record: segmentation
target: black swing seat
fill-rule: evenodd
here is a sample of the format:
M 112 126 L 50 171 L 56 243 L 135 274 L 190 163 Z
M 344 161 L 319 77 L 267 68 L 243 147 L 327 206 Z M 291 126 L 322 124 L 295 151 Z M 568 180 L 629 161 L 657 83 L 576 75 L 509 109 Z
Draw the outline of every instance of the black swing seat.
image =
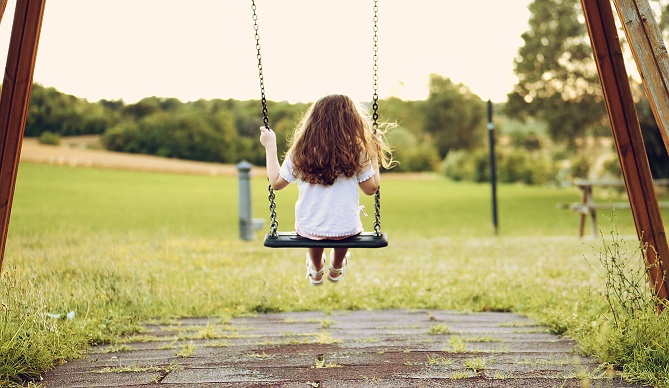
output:
M 273 237 L 269 234 L 265 235 L 264 246 L 271 248 L 308 248 L 312 247 L 335 248 L 380 248 L 388 246 L 388 237 L 386 233 L 382 233 L 378 236 L 373 232 L 366 232 L 340 240 L 314 240 L 299 236 L 294 232 L 278 232 L 276 237 Z

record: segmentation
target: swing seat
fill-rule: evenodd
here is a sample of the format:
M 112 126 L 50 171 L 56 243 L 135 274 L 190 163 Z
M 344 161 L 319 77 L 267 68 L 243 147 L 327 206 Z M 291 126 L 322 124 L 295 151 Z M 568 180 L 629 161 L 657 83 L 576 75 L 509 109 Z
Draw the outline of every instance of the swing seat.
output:
M 264 246 L 271 248 L 309 248 L 313 247 L 334 248 L 380 248 L 388 246 L 388 237 L 386 233 L 381 233 L 379 237 L 373 232 L 366 232 L 340 240 L 314 240 L 299 236 L 294 232 L 278 232 L 276 237 L 273 237 L 269 234 L 265 235 Z

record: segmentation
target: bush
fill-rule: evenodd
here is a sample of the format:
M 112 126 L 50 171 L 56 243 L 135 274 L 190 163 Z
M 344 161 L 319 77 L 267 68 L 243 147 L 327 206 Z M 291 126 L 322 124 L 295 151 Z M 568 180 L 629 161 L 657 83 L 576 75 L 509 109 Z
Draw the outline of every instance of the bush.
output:
M 438 168 L 439 162 L 439 156 L 435 147 L 428 144 L 419 144 L 419 145 L 405 151 L 402 155 L 402 159 L 400 160 L 399 171 L 410 171 L 414 172 L 429 171 L 434 171 Z
M 436 171 L 439 165 L 439 156 L 435 146 L 432 144 L 424 141 L 420 141 L 416 135 L 406 128 L 402 127 L 398 127 L 387 133 L 386 137 L 393 151 L 394 158 L 399 162 L 399 165 L 393 169 L 393 171 L 400 172 Z
M 232 119 L 221 115 L 215 116 L 219 121 L 210 120 L 194 112 L 164 113 L 150 115 L 138 120 L 125 122 L 106 131 L 102 138 L 102 142 L 105 148 L 112 151 L 147 154 L 165 157 L 214 162 L 223 162 L 232 163 L 238 161 L 237 152 L 240 143 L 234 130 Z M 256 148 L 261 148 L 257 140 L 253 138 Z
M 541 184 L 545 184 L 555 179 L 557 171 L 550 159 L 540 152 L 529 153 L 522 150 L 513 150 L 501 152 L 498 158 L 498 169 L 497 167 L 499 181 L 509 183 Z
M 590 163 L 586 157 L 582 156 L 579 156 L 572 160 L 572 161 L 570 170 L 571 174 L 574 178 L 578 178 L 587 179 L 590 172 Z
M 51 145 L 60 145 L 61 141 L 61 137 L 59 134 L 48 131 L 45 131 L 39 136 L 38 141 L 40 144 Z
M 490 180 L 489 152 L 485 150 L 481 149 L 476 151 L 456 150 L 449 153 L 442 163 L 441 168 L 442 173 L 449 178 L 458 181 L 462 180 L 476 182 L 486 182 Z
M 603 173 L 606 178 L 621 180 L 623 179 L 619 160 L 616 158 L 612 158 L 603 163 Z
M 539 151 L 542 147 L 542 140 L 539 135 L 533 132 L 526 133 L 522 131 L 517 130 L 510 133 L 509 136 L 512 143 L 515 147 L 522 148 L 529 151 Z
M 513 150 L 509 151 L 501 151 L 496 154 L 496 164 L 497 178 L 499 182 L 510 183 L 545 184 L 555 179 L 556 170 L 550 160 L 540 153 L 529 153 L 523 150 Z M 462 150 L 450 151 L 442 164 L 442 172 L 446 177 L 458 181 L 463 180 L 477 182 L 490 181 L 489 153 L 485 149 L 472 152 Z

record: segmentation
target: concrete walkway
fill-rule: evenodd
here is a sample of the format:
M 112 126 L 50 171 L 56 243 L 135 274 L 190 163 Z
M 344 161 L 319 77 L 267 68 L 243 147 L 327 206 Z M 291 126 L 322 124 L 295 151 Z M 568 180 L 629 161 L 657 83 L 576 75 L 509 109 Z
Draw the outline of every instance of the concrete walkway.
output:
M 259 387 L 270 386 L 295 387 L 636 387 L 641 385 L 627 384 L 599 369 L 597 361 L 578 355 L 574 341 L 548 333 L 547 328 L 519 315 L 508 313 L 478 313 L 466 314 L 447 311 L 380 310 L 324 313 L 316 312 L 265 314 L 247 318 L 235 318 L 223 323 L 220 319 L 182 319 L 166 325 L 147 325 L 144 332 L 121 343 L 90 348 L 87 358 L 72 361 L 46 374 L 42 382 L 45 387 L 111 387 L 168 385 L 172 387 Z

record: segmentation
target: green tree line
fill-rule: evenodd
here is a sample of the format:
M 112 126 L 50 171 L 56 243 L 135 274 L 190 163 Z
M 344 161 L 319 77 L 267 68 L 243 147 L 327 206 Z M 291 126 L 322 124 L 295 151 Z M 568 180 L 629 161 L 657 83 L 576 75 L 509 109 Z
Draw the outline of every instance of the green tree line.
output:
M 528 30 L 522 34 L 523 43 L 514 61 L 515 71 L 518 81 L 508 95 L 508 103 L 495 105 L 495 120 L 500 140 L 498 156 L 499 177 L 508 182 L 543 183 L 577 177 L 587 177 L 601 152 L 592 149 L 592 139 L 611 138 L 611 132 L 579 0 L 534 0 L 529 6 Z M 114 151 L 148 154 L 177 158 L 227 163 L 236 163 L 244 159 L 259 165 L 264 164 L 264 152 L 256 138 L 263 119 L 259 100 L 212 99 L 183 102 L 174 98 L 147 97 L 133 104 L 106 100 L 92 102 L 37 84 L 33 88 L 25 136 L 99 134 L 105 148 Z M 379 101 L 381 121 L 397 122 L 397 127 L 388 134 L 388 139 L 400 164 L 396 171 L 441 171 L 451 178 L 484 181 L 489 179 L 485 103 L 464 85 L 440 75 L 431 75 L 428 99 L 416 101 L 389 98 Z M 669 158 L 647 100 L 639 85 L 633 86 L 649 161 L 654 177 L 669 177 Z M 286 141 L 308 104 L 268 101 L 269 125 L 278 133 L 280 152 L 285 151 Z M 663 32 L 669 30 L 669 0 L 653 0 Z M 611 175 L 621 174 L 615 160 L 606 165 Z M 563 167 L 565 160 L 571 169 L 565 172 Z
M 183 102 L 175 98 L 147 97 L 131 105 L 118 101 L 103 100 L 93 102 L 60 92 L 54 88 L 35 84 L 33 88 L 25 133 L 28 138 L 54 134 L 62 136 L 101 135 L 101 141 L 106 150 L 155 155 L 173 158 L 226 163 L 236 163 L 244 159 L 256 164 L 264 164 L 264 151 L 258 141 L 258 128 L 263 124 L 260 100 L 212 99 Z M 482 138 L 484 111 L 484 103 L 463 85 L 437 75 L 432 75 L 430 97 L 424 101 L 409 101 L 393 98 L 380 101 L 381 120 L 398 123 L 398 128 L 389 134 L 389 140 L 396 145 L 397 158 L 403 162 L 399 170 L 408 171 L 434 170 L 445 155 L 452 149 L 475 147 Z M 281 153 L 285 150 L 287 139 L 307 108 L 308 104 L 268 101 L 269 124 L 278 134 Z

